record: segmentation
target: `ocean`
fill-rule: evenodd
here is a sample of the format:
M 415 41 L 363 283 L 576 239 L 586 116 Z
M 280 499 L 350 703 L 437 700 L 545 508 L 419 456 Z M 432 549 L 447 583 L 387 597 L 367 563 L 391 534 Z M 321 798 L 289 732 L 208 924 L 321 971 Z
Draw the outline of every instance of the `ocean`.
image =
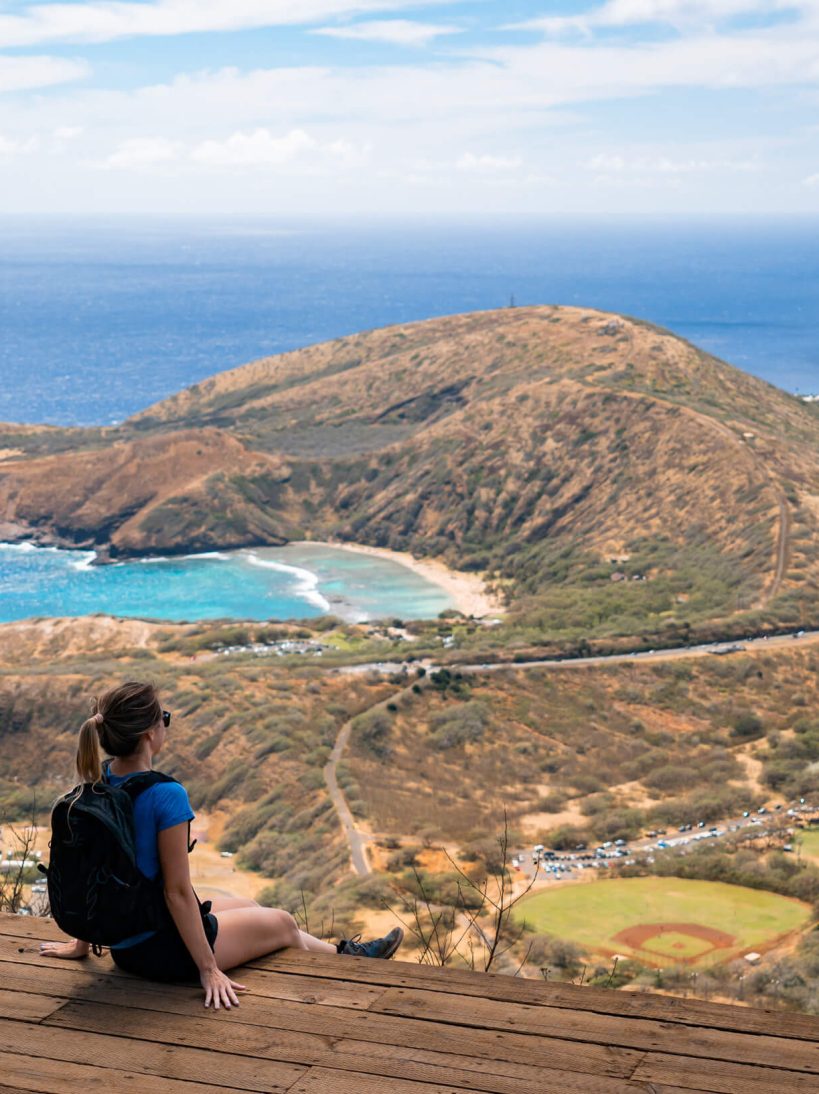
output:
M 791 392 L 819 392 L 819 220 L 578 221 L 362 224 L 161 221 L 73 222 L 0 219 L 0 420 L 73 425 L 111 424 L 207 376 L 263 356 L 383 325 L 506 305 L 552 303 L 587 305 L 644 318 L 665 326 L 731 363 Z

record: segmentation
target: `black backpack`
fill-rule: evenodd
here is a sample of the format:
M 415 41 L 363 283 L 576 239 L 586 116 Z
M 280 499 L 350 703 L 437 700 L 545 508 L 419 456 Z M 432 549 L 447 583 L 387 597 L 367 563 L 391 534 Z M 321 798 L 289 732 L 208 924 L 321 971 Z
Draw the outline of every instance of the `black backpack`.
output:
M 136 865 L 134 802 L 141 793 L 159 782 L 176 782 L 173 778 L 159 772 L 146 772 L 134 775 L 118 788 L 104 782 L 82 784 L 58 800 L 51 813 L 52 832 L 49 867 L 38 867 L 47 877 L 51 914 L 64 933 L 92 944 L 96 954 L 104 946 L 114 945 L 131 936 L 167 925 L 171 920 L 164 897 L 161 875 L 150 881 Z M 110 761 L 105 761 L 105 775 Z

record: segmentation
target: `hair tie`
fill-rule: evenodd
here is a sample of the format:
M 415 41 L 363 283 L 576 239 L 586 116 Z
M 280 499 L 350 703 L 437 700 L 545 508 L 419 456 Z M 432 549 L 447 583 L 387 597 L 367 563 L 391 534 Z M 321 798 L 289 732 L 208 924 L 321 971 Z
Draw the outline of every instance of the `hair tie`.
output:
M 96 721 L 97 725 L 102 725 L 104 721 L 104 717 L 102 713 L 97 712 L 94 716 L 94 720 Z

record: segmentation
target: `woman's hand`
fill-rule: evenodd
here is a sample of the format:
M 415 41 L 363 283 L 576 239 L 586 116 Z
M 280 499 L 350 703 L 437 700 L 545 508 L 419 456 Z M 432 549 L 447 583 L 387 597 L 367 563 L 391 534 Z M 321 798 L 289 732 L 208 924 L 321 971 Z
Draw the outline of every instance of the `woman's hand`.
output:
M 200 979 L 205 992 L 205 1008 L 213 1004 L 215 1011 L 221 1005 L 229 1009 L 232 1005 L 239 1006 L 239 1001 L 235 993 L 236 990 L 242 991 L 246 990 L 245 986 L 233 981 L 217 968 L 213 968 L 200 972 Z
M 90 945 L 86 942 L 76 939 L 63 943 L 53 942 L 42 942 L 40 945 L 40 955 L 68 959 L 80 959 L 86 957 L 90 950 Z

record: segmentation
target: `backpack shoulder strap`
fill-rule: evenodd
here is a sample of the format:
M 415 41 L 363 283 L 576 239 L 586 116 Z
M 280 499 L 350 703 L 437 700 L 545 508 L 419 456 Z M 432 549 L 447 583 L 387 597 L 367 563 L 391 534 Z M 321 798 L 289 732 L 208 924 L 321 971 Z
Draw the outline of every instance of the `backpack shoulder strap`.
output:
M 178 782 L 173 777 L 158 771 L 140 772 L 128 779 L 117 788 L 125 791 L 134 802 L 142 792 L 159 783 Z M 102 765 L 103 779 L 107 784 L 111 760 L 104 760 Z
M 170 776 L 158 771 L 152 771 L 135 775 L 128 779 L 125 783 L 121 784 L 120 788 L 126 791 L 134 801 L 142 792 L 159 783 L 174 783 L 178 781 Z
M 179 783 L 175 778 L 159 771 L 152 771 L 135 775 L 122 784 L 120 788 L 128 793 L 132 801 L 136 801 L 137 797 L 152 786 L 162 783 Z M 190 836 L 191 825 L 188 820 L 188 854 L 192 852 L 198 840 L 191 841 Z M 104 771 L 107 778 L 109 761 L 105 761 Z

